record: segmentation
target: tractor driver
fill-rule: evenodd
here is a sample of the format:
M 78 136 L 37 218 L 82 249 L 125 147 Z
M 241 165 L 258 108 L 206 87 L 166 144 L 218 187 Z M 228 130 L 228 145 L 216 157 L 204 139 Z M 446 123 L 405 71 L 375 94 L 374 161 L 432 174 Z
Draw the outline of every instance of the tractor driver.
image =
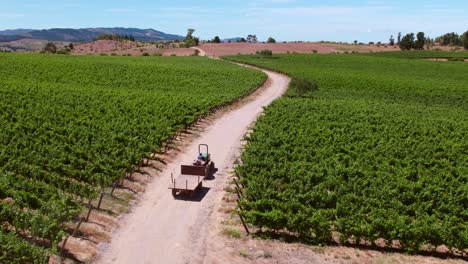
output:
M 205 160 L 205 158 L 202 153 L 199 153 L 198 158 L 199 161 L 204 162 Z

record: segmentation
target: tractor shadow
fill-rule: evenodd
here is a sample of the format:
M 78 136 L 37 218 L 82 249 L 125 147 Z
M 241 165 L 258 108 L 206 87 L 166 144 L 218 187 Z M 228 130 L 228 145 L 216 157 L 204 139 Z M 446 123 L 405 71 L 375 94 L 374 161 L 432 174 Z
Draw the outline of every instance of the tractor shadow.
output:
M 218 168 L 214 168 L 205 178 L 206 181 L 212 181 L 216 179 L 215 175 L 218 171 Z
M 182 193 L 173 198 L 176 200 L 180 200 L 190 202 L 201 202 L 208 193 L 209 192 L 211 188 L 202 186 L 198 191 L 197 191 L 191 195 L 189 194 Z

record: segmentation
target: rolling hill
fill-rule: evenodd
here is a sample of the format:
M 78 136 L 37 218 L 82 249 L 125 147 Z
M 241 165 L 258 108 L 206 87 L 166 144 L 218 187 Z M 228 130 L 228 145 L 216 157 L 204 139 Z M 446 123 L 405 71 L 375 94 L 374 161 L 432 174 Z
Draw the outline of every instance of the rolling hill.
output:
M 81 29 L 57 28 L 38 30 L 32 30 L 24 29 L 0 31 L 0 42 L 8 42 L 23 39 L 40 39 L 52 41 L 83 42 L 91 41 L 101 34 L 107 34 L 132 35 L 137 41 L 161 41 L 182 39 L 185 37 L 172 34 L 167 34 L 163 32 L 152 29 L 124 28 L 117 27 L 115 28 L 87 28 Z

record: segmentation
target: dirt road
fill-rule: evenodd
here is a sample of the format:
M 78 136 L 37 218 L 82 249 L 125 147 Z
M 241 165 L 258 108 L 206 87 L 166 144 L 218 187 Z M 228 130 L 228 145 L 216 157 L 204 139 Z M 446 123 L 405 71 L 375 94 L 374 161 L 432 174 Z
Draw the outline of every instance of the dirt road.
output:
M 254 122 L 265 106 L 283 94 L 290 80 L 286 76 L 273 72 L 265 71 L 269 78 L 261 92 L 241 106 L 224 114 L 214 121 L 175 158 L 154 180 L 147 188 L 146 192 L 132 211 L 122 219 L 120 228 L 115 231 L 111 243 L 101 246 L 97 263 L 203 263 L 203 253 L 210 250 L 206 248 L 207 232 L 211 228 L 208 224 L 213 212 L 214 205 L 221 202 L 226 176 L 231 169 L 234 158 L 238 155 L 241 144 L 241 140 L 250 125 Z M 198 152 L 197 146 L 201 143 L 209 144 L 210 152 L 218 170 L 214 180 L 205 181 L 203 191 L 193 200 L 184 200 L 174 199 L 168 189 L 171 172 L 178 173 L 180 164 L 189 164 L 195 159 Z

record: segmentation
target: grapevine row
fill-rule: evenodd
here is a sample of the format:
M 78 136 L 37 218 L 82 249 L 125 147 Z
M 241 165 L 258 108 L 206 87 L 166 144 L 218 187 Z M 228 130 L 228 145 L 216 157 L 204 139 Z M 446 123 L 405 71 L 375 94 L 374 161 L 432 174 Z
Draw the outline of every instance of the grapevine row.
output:
M 265 76 L 260 72 L 205 58 L 139 58 L 79 56 L 53 56 L 33 54 L 0 54 L 0 63 L 0 157 L 0 240 L 6 244 L 1 247 L 0 262 L 25 263 L 44 263 L 44 257 L 57 252 L 56 245 L 65 237 L 64 224 L 82 212 L 84 202 L 96 198 L 99 192 L 125 176 L 131 174 L 141 165 L 141 161 L 162 150 L 164 142 L 170 140 L 175 134 L 215 108 L 249 92 L 263 82 Z M 45 248 L 35 245 L 34 241 L 39 241 Z
M 254 127 L 242 156 L 243 164 L 236 169 L 245 188 L 242 202 L 242 214 L 248 223 L 277 232 L 287 230 L 305 240 L 321 243 L 336 239 L 336 233 L 342 243 L 372 243 L 382 238 L 388 248 L 396 243 L 404 250 L 415 252 L 427 246 L 434 248 L 444 245 L 452 249 L 465 250 L 468 246 L 467 207 L 468 197 L 468 64 L 435 62 L 418 60 L 399 60 L 361 55 L 281 55 L 274 59 L 245 56 L 229 57 L 234 60 L 261 66 L 317 82 L 320 88 L 319 92 L 298 96 L 292 86 L 286 96 L 270 105 Z

